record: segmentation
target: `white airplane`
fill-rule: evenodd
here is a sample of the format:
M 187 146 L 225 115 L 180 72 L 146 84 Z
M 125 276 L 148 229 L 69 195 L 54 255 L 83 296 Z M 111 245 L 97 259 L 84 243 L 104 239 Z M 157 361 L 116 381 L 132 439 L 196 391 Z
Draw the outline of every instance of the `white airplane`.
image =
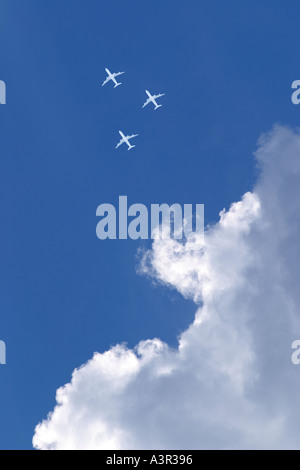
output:
M 144 108 L 149 104 L 152 102 L 155 106 L 155 110 L 156 110 L 161 107 L 162 107 L 162 105 L 158 105 L 156 101 L 157 99 L 162 97 L 166 95 L 164 94 L 154 95 L 152 96 L 150 92 L 147 89 L 146 91 L 147 96 L 148 94 L 148 99 L 144 105 L 143 104 L 143 108 Z
M 138 136 L 138 134 L 129 136 L 125 136 L 120 130 L 119 133 L 122 138 L 121 140 L 116 147 L 116 149 L 122 145 L 122 144 L 126 143 L 128 146 L 128 150 L 129 150 L 135 147 L 135 145 L 131 145 L 130 142 L 130 140 Z
M 115 88 L 121 85 L 123 83 L 119 83 L 116 81 L 116 77 L 121 75 L 125 73 L 126 72 L 112 73 L 109 70 L 109 69 L 106 68 L 105 71 L 107 72 L 108 76 L 104 82 L 103 82 L 102 86 L 103 86 L 108 83 L 108 82 L 112 80 L 115 85 L 114 88 Z

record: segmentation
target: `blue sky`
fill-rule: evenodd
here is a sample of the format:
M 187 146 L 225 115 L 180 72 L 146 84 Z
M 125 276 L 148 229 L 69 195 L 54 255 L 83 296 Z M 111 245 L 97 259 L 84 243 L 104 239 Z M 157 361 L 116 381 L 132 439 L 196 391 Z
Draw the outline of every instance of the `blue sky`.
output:
M 297 49 L 299 38 L 299 1 L 255 1 L 187 0 L 142 1 L 54 0 L 46 3 L 36 0 L 0 0 L 0 78 L 7 84 L 7 105 L 1 107 L 0 172 L 1 259 L 0 284 L 0 338 L 7 344 L 7 365 L 0 368 L 0 449 L 30 449 L 34 427 L 55 405 L 55 390 L 68 381 L 73 370 L 92 356 L 94 351 L 105 351 L 112 345 L 126 341 L 131 348 L 142 339 L 158 337 L 175 348 L 178 336 L 194 318 L 195 306 L 175 292 L 155 286 L 148 278 L 136 275 L 138 247 L 149 245 L 131 241 L 101 241 L 96 238 L 96 207 L 103 202 L 117 204 L 119 195 L 127 195 L 130 203 L 204 203 L 206 224 L 219 220 L 217 214 L 252 188 L 257 175 L 253 155 L 258 137 L 278 122 L 298 126 L 299 109 L 291 103 L 291 83 L 300 77 Z M 113 150 L 119 139 L 118 129 L 128 133 L 139 133 L 134 151 Z M 166 93 L 162 108 L 155 112 L 149 107 L 142 111 L 146 88 L 155 93 Z M 121 87 L 100 87 L 105 77 L 105 66 L 114 71 L 126 70 Z

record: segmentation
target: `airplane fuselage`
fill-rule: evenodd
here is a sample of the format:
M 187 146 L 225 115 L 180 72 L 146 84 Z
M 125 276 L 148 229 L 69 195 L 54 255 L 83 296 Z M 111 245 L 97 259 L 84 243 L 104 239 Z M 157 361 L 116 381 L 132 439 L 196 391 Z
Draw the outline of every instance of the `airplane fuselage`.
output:
M 161 105 L 158 105 L 158 104 L 154 98 L 148 90 L 146 90 L 146 92 L 148 96 L 151 101 L 155 106 L 155 109 L 157 109 L 161 107 Z
M 110 72 L 109 69 L 105 68 L 107 69 L 105 69 L 107 73 L 110 80 L 112 80 L 115 85 L 115 88 L 119 86 L 120 85 L 122 84 L 120 83 L 118 83 L 115 77 L 115 75 Z
M 154 98 L 148 90 L 146 90 L 146 92 L 149 98 L 152 102 L 153 103 L 157 106 L 157 104 Z
M 121 136 L 124 141 L 124 143 L 126 143 L 128 147 L 128 151 L 129 150 L 135 147 L 136 146 L 132 146 L 130 143 L 129 139 L 124 135 L 122 131 L 119 131 L 120 136 Z

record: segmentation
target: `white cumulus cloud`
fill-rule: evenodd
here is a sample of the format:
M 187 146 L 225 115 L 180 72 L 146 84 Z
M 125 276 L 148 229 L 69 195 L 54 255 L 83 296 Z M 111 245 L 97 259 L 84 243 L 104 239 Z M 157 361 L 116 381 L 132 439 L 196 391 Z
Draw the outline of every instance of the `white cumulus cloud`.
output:
M 300 335 L 300 132 L 277 125 L 271 132 L 261 137 L 256 157 L 262 173 L 253 191 L 246 194 L 227 211 L 220 212 L 220 221 L 206 230 L 204 247 L 199 251 L 174 240 L 154 240 L 151 252 L 144 254 L 140 269 L 160 282 L 180 292 L 184 297 L 193 299 L 197 307 L 195 320 L 179 339 L 179 347 L 175 350 L 157 339 L 142 342 L 132 351 L 124 345 L 119 345 L 102 354 L 96 353 L 92 359 L 74 372 L 71 382 L 57 391 L 57 406 L 47 419 L 37 426 L 33 440 L 34 448 L 41 449 L 286 449 L 300 448 L 299 419 L 300 370 L 291 363 L 291 345 Z

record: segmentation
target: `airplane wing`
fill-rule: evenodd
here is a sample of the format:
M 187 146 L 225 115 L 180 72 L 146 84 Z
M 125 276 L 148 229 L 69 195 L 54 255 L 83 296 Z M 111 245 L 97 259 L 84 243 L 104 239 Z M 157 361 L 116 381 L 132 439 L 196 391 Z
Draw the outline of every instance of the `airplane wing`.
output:
M 153 101 L 149 98 L 145 103 L 142 108 L 144 108 L 151 102 Z
M 138 134 L 134 135 L 128 136 L 126 138 L 129 140 L 138 136 Z
M 102 86 L 103 86 L 111 80 L 111 77 L 107 77 L 105 81 L 103 82 Z
M 114 73 L 113 76 L 116 77 L 121 75 L 125 73 L 126 72 L 120 72 L 118 73 Z
M 120 142 L 117 144 L 116 149 L 120 147 L 124 142 L 125 144 L 125 140 L 122 138 Z
M 156 99 L 160 98 L 166 95 L 164 94 L 160 94 L 158 95 L 154 95 L 154 97 L 152 98 Z

